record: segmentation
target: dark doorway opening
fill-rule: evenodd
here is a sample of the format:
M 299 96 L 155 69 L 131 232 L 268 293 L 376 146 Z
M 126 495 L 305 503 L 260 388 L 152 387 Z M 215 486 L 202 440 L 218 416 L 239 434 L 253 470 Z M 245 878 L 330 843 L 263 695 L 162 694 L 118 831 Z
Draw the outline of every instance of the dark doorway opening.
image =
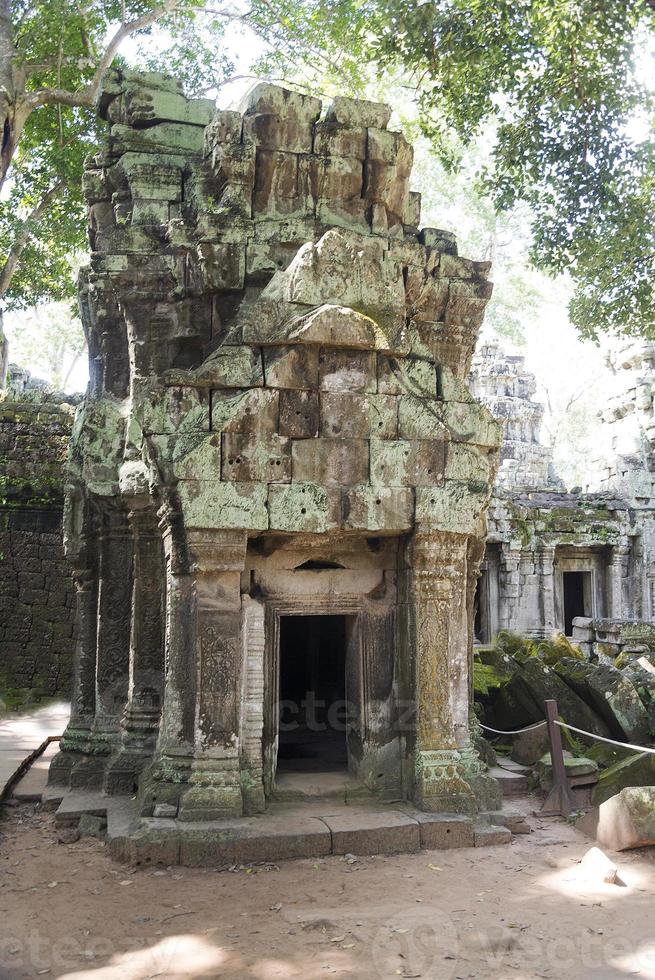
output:
M 563 572 L 564 625 L 564 631 L 567 636 L 572 636 L 574 618 L 586 616 L 590 614 L 587 610 L 587 604 L 585 600 L 585 595 L 587 584 L 586 580 L 590 573 L 578 571 Z
M 347 617 L 334 616 L 282 616 L 280 622 L 279 719 L 278 770 L 302 772 L 323 772 L 347 769 L 346 712 L 346 675 Z

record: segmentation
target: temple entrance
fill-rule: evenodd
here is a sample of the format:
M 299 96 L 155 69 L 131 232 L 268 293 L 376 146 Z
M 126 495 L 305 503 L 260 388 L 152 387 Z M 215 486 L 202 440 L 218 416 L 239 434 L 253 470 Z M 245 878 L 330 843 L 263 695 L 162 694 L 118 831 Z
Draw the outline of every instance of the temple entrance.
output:
M 280 617 L 279 678 L 279 731 L 277 773 L 343 772 L 347 770 L 347 726 L 348 720 L 346 678 L 347 625 L 350 617 L 339 615 L 305 616 L 288 615 Z
M 564 571 L 563 576 L 564 623 L 564 631 L 566 636 L 572 636 L 573 628 L 573 619 L 577 617 L 591 616 L 591 573 L 580 571 Z

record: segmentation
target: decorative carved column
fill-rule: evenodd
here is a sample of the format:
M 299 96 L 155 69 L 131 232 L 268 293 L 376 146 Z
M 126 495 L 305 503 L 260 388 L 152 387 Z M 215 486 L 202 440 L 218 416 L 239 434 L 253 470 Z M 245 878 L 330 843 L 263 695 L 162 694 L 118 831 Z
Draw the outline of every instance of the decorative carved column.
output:
M 131 614 L 132 542 L 125 513 L 112 503 L 103 503 L 98 541 L 99 557 L 99 575 L 97 613 L 95 696 L 95 717 L 90 736 L 90 754 L 87 760 L 71 773 L 71 787 L 101 788 L 109 757 L 120 741 L 120 720 L 127 697 Z
M 556 627 L 555 598 L 555 576 L 554 572 L 555 546 L 541 542 L 535 555 L 535 562 L 539 579 L 539 607 L 541 622 L 540 636 L 544 638 L 551 636 Z
M 92 505 L 75 486 L 71 484 L 68 488 L 64 513 L 64 538 L 67 557 L 72 566 L 76 595 L 76 618 L 77 632 L 70 720 L 59 746 L 60 751 L 49 766 L 49 783 L 75 785 L 72 775 L 77 768 L 84 768 L 90 757 L 90 739 L 95 716 L 95 686 L 97 631 L 98 573 L 98 542 L 97 515 Z
M 503 543 L 501 550 L 499 566 L 499 621 L 500 629 L 508 629 L 514 620 L 516 608 L 520 595 L 520 550 L 513 549 L 511 545 Z
M 187 787 L 193 757 L 197 682 L 196 671 L 197 600 L 180 518 L 174 506 L 167 500 L 159 511 L 159 527 L 163 544 L 165 567 L 164 662 L 164 687 L 158 739 L 153 764 L 147 774 L 141 779 L 139 793 L 140 813 L 145 816 L 151 816 L 159 806 L 171 817 L 177 813 L 180 796 Z
M 194 755 L 188 789 L 180 800 L 179 818 L 186 821 L 208 820 L 243 814 L 243 804 L 239 755 L 243 653 L 241 599 L 241 573 L 245 564 L 247 537 L 243 531 L 189 530 L 187 535 L 197 603 L 196 670 L 198 681 Z
M 468 721 L 468 629 L 465 599 L 466 538 L 451 534 L 415 534 L 409 546 L 409 563 L 411 568 L 410 609 L 415 650 L 416 737 L 415 748 L 415 801 L 426 811 L 474 813 L 477 807 L 473 792 L 461 773 L 462 756 L 459 747 L 469 748 Z
M 163 605 L 164 595 L 164 569 L 162 539 L 153 512 L 146 507 L 129 511 L 128 520 L 133 538 L 134 550 L 131 627 L 129 653 L 129 679 L 128 698 L 121 724 L 121 748 L 109 767 L 105 780 L 105 790 L 109 793 L 134 793 L 138 776 L 153 755 L 159 726 L 163 685 L 164 655 Z
M 245 662 L 243 671 L 241 721 L 241 768 L 249 777 L 242 781 L 244 812 L 248 814 L 263 812 L 265 808 L 263 761 L 264 696 L 265 609 L 261 601 L 244 596 L 242 603 L 242 624 Z
M 634 614 L 632 606 L 634 599 L 629 593 L 629 570 L 630 548 L 626 545 L 612 547 L 611 558 L 608 570 L 609 574 L 608 592 L 609 604 L 609 617 L 617 619 L 626 618 L 631 618 Z
M 95 569 L 78 567 L 73 570 L 76 596 L 77 635 L 70 720 L 59 745 L 59 752 L 51 762 L 48 779 L 49 784 L 69 784 L 72 770 L 85 758 L 89 750 L 89 741 L 95 714 L 95 685 L 97 618 L 97 574 Z

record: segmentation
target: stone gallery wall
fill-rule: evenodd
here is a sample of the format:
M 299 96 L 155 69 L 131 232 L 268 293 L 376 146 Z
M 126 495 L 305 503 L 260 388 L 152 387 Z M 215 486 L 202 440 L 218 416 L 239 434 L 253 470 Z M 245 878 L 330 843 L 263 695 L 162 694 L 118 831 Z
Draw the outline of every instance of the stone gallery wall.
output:
M 21 688 L 42 694 L 68 696 L 70 690 L 74 640 L 74 588 L 63 550 L 61 530 L 64 482 L 63 471 L 74 412 L 73 404 L 47 401 L 48 393 L 25 385 L 25 375 L 14 370 L 14 386 L 0 394 L 0 476 L 0 697 L 9 701 L 20 697 Z

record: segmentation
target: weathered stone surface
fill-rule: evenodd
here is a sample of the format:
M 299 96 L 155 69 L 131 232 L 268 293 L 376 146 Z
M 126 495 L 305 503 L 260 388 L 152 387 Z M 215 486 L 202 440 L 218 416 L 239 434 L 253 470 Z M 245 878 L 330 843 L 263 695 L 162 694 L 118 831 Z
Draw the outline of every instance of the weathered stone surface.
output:
M 392 486 L 438 487 L 444 480 L 446 449 L 446 443 L 437 437 L 431 440 L 384 440 L 372 439 L 370 444 L 371 458 L 371 481 L 373 485 Z
M 377 531 L 393 531 L 400 532 L 411 527 L 413 518 L 413 504 L 412 493 L 409 488 L 391 487 L 378 488 L 365 486 L 367 487 L 355 487 L 347 491 L 343 500 L 343 527 L 351 529 Z
M 567 721 L 579 728 L 600 735 L 607 736 L 608 729 L 602 718 L 593 711 L 561 678 L 557 670 L 549 667 L 535 658 L 529 658 L 521 667 L 519 676 L 521 683 L 525 685 L 542 717 L 545 710 L 543 704 L 546 699 L 553 699 L 557 701 L 560 714 Z
M 591 665 L 578 661 L 563 659 L 556 665 L 556 670 L 569 686 L 592 704 L 599 715 L 605 720 L 613 735 L 637 742 L 647 739 L 650 727 L 648 714 L 631 682 L 615 668 L 605 665 Z
M 56 393 L 14 365 L 9 366 L 9 385 L 0 402 L 0 638 L 0 699 L 3 691 L 13 691 L 13 697 L 23 697 L 19 692 L 69 696 L 75 638 L 74 618 L 75 590 L 63 553 L 61 535 L 66 453 L 75 407 L 62 393 Z
M 626 788 L 600 805 L 596 833 L 596 838 L 602 846 L 618 851 L 655 844 L 655 786 L 650 786 Z
M 441 849 L 474 846 L 474 828 L 473 821 L 465 815 L 415 812 L 412 817 L 419 823 L 421 848 L 430 849 Z
M 354 807 L 341 814 L 330 815 L 323 818 L 332 835 L 332 854 L 379 854 L 418 851 L 421 845 L 419 826 L 413 818 L 399 811 L 390 810 L 384 813 L 360 811 Z
M 512 760 L 522 765 L 534 766 L 546 751 L 548 747 L 548 734 L 546 726 L 540 726 L 513 736 L 511 756 Z
M 626 787 L 655 785 L 655 755 L 650 753 L 632 754 L 627 755 L 627 750 L 622 754 L 628 757 L 601 771 L 597 785 L 594 790 L 592 798 L 593 805 L 599 805 L 617 794 Z
M 275 791 L 278 754 L 284 750 L 276 693 L 286 674 L 315 689 L 286 698 L 306 711 L 313 697 L 336 709 L 340 687 L 347 684 L 348 803 L 369 792 L 385 799 L 413 799 L 427 811 L 472 814 L 499 794 L 469 740 L 469 672 L 473 593 L 498 426 L 472 399 L 462 381 L 490 289 L 484 267 L 454 259 L 440 271 L 440 252 L 418 239 L 420 197 L 409 190 L 413 151 L 401 134 L 387 131 L 388 107 L 338 99 L 321 122 L 319 101 L 260 82 L 238 108 L 213 115 L 164 81 L 116 72 L 101 96 L 102 112 L 111 125 L 106 151 L 92 159 L 86 186 L 92 213 L 92 254 L 82 278 L 81 305 L 92 356 L 92 382 L 72 438 L 67 542 L 82 592 L 84 632 L 79 645 L 75 719 L 66 734 L 52 780 L 136 795 L 143 822 L 133 827 L 133 855 L 192 863 L 236 861 L 255 847 L 244 823 L 225 835 L 196 826 L 262 812 Z M 355 806 L 317 836 L 316 845 L 383 852 L 420 847 L 419 822 L 404 814 L 366 815 Z M 333 690 L 321 692 L 321 663 L 310 677 L 281 667 L 295 642 L 300 663 L 323 656 L 340 663 Z M 308 831 L 285 828 L 260 851 L 261 858 L 306 852 Z M 161 825 L 174 815 L 181 826 L 181 845 Z M 455 244 L 444 234 L 439 239 L 452 259 Z
M 333 121 L 341 125 L 352 127 L 362 126 L 367 127 L 374 126 L 385 130 L 391 115 L 391 109 L 384 104 L 351 99 L 343 97 L 336 97 L 330 105 L 326 114 L 326 121 Z
M 588 782 L 593 783 L 597 777 L 598 765 L 594 760 L 577 756 L 573 756 L 568 751 L 564 751 L 563 756 L 565 771 L 568 779 L 577 779 L 579 785 L 587 781 L 582 777 L 589 777 Z M 552 765 L 550 753 L 546 753 L 537 761 L 536 772 L 542 789 L 549 790 L 552 786 Z
M 357 351 L 326 350 L 321 352 L 319 363 L 319 383 L 321 391 L 342 392 L 376 392 L 377 386 L 374 357 L 368 352 L 364 353 Z
M 300 389 L 311 390 L 316 388 L 317 384 L 319 366 L 318 350 L 314 347 L 292 346 L 294 347 L 270 347 L 264 348 L 264 361 L 267 384 L 280 389 Z
M 349 439 L 323 439 L 317 440 L 300 440 L 292 442 L 292 451 L 294 479 L 300 482 L 314 483 L 320 487 L 350 486 L 367 482 L 369 469 L 368 444 L 367 440 Z
M 279 417 L 280 435 L 294 439 L 313 438 L 318 435 L 319 427 L 319 396 L 317 392 L 300 390 L 282 390 L 280 394 Z

